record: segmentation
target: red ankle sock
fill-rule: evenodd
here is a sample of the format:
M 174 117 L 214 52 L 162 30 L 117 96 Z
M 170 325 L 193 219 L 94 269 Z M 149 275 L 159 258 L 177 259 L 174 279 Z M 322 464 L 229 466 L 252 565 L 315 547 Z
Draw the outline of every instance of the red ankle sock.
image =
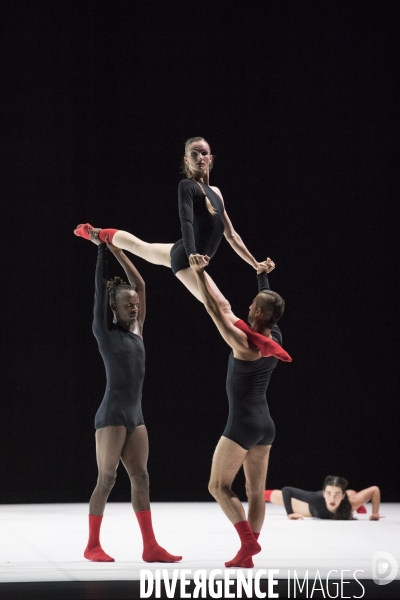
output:
M 114 562 L 115 559 L 106 554 L 101 547 L 100 542 L 100 529 L 103 517 L 103 516 L 89 514 L 89 538 L 87 546 L 84 552 L 84 557 L 91 561 L 98 562 Z
M 136 514 L 141 531 L 143 540 L 143 552 L 142 557 L 145 562 L 176 562 L 181 560 L 183 556 L 175 556 L 170 554 L 157 543 L 152 526 L 151 511 L 147 510 L 148 511 L 138 511 Z
M 109 228 L 107 229 L 101 229 L 99 232 L 98 236 L 101 241 L 105 243 L 107 241 L 106 237 L 108 234 L 108 240 L 111 244 L 113 240 L 113 237 L 118 230 Z
M 265 502 L 271 502 L 270 497 L 271 499 L 271 495 L 274 490 L 265 490 L 264 492 L 264 496 Z
M 288 353 L 277 343 L 273 340 L 255 331 L 247 324 L 243 320 L 239 320 L 234 323 L 235 326 L 246 334 L 250 342 L 254 344 L 259 350 L 262 356 L 265 357 L 274 356 L 279 359 L 286 362 L 292 362 L 292 359 Z
M 238 553 L 232 560 L 225 563 L 225 567 L 238 567 L 251 568 L 253 566 L 252 556 L 259 553 L 261 550 L 261 546 L 259 545 L 257 540 L 249 525 L 248 521 L 242 521 L 234 525 L 239 535 L 241 542 L 241 547 Z
M 356 512 L 359 514 L 366 514 L 367 512 L 366 507 L 364 505 L 360 506 L 360 507 L 356 509 Z
M 84 224 L 82 224 L 78 225 L 74 231 L 74 234 L 85 239 L 90 240 L 89 228 L 93 229 L 93 227 L 88 223 Z
M 88 223 L 78 225 L 74 231 L 74 234 L 85 239 L 90 240 L 90 236 L 89 229 L 95 229 Z M 108 234 L 108 241 L 112 244 L 113 237 L 118 230 L 116 229 L 109 228 L 107 229 L 100 229 L 98 236 L 101 241 L 105 243 L 107 241 L 106 237 Z

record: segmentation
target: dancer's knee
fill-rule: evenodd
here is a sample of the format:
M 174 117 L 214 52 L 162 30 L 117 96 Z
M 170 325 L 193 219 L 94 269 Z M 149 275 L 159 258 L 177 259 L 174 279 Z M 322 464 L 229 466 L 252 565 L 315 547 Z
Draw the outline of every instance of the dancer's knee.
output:
M 103 473 L 99 474 L 97 485 L 97 486 L 101 488 L 109 493 L 112 489 L 115 483 L 116 479 L 116 474 L 115 472 L 113 473 Z
M 144 491 L 148 491 L 149 487 L 149 475 L 146 469 L 134 474 L 130 478 L 132 489 L 138 492 Z
M 211 495 L 216 499 L 220 498 L 225 493 L 230 491 L 231 487 L 227 484 L 224 482 L 216 480 L 210 480 L 208 487 L 208 489 Z
M 246 481 L 245 487 L 246 491 L 246 494 L 247 498 L 255 498 L 259 496 L 263 499 L 264 495 L 264 488 L 265 486 L 263 481 L 261 482 L 250 482 Z

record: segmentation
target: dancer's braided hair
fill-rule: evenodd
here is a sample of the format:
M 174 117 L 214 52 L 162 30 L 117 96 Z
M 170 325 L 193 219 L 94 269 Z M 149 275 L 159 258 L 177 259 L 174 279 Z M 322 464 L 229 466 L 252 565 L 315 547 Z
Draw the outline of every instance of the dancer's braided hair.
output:
M 110 304 L 114 303 L 117 293 L 123 290 L 133 290 L 134 292 L 134 287 L 122 280 L 119 276 L 115 276 L 115 277 L 107 282 L 107 292 L 108 290 Z
M 216 210 L 207 196 L 205 191 L 201 183 L 194 178 L 193 175 L 185 161 L 183 159 L 181 167 L 182 171 L 186 178 L 196 183 L 200 188 L 204 196 L 206 206 L 209 213 L 213 216 L 217 215 L 217 210 Z M 185 156 L 190 144 L 199 141 L 204 141 L 209 147 L 211 153 L 211 149 L 207 141 L 202 137 L 193 137 L 188 139 L 185 143 Z M 210 171 L 212 168 L 213 163 L 210 164 Z

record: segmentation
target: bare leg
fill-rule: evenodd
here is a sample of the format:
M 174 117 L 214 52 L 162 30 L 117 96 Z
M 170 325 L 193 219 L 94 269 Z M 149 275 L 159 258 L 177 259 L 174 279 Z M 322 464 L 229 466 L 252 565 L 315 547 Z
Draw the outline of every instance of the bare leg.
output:
M 96 453 L 98 468 L 98 477 L 97 484 L 90 500 L 89 507 L 90 514 L 99 515 L 103 515 L 106 502 L 116 480 L 116 472 L 120 459 L 122 449 L 126 439 L 127 432 L 125 426 L 108 426 L 96 431 Z
M 225 567 L 237 567 L 252 568 L 253 565 L 252 556 L 260 552 L 261 548 L 253 534 L 246 519 L 244 510 L 240 501 L 231 489 L 232 482 L 236 474 L 249 452 L 231 440 L 225 437 L 221 437 L 214 454 L 209 485 L 209 490 L 220 505 L 225 514 L 234 525 L 241 540 L 241 547 L 239 551 L 232 560 L 225 563 Z
M 168 244 L 156 243 L 150 244 L 123 230 L 118 230 L 113 237 L 113 245 L 121 249 L 126 250 L 137 256 L 138 256 L 151 263 L 165 266 L 171 268 L 170 253 L 173 244 Z
M 140 425 L 133 432 L 128 434 L 126 440 L 125 444 L 122 450 L 121 459 L 128 474 L 131 482 L 131 491 L 132 505 L 136 515 L 141 530 L 143 541 L 143 551 L 142 558 L 147 562 L 176 562 L 182 559 L 182 556 L 178 556 L 172 555 L 159 545 L 155 537 L 152 525 L 149 496 L 149 478 L 147 470 L 148 451 L 149 453 L 147 429 L 144 425 Z
M 176 274 L 176 276 L 185 286 L 199 301 L 203 303 L 203 301 L 197 282 L 195 272 L 190 268 L 180 270 Z M 205 273 L 210 286 L 219 303 L 223 311 L 234 323 L 237 319 L 232 312 L 230 303 L 228 301 L 223 295 L 215 283 L 209 275 Z
M 150 244 L 123 230 L 118 230 L 113 237 L 113 244 L 119 248 L 130 252 L 135 255 L 140 257 L 149 262 L 165 266 L 171 268 L 170 252 L 173 244 L 168 244 L 156 243 Z M 176 276 L 195 297 L 201 302 L 203 302 L 194 271 L 189 267 L 176 272 Z M 224 297 L 210 276 L 206 274 L 212 289 L 219 300 L 220 305 L 224 306 L 224 312 L 233 320 L 238 320 L 232 313 L 230 304 Z
M 84 556 L 89 560 L 97 562 L 112 562 L 115 560 L 104 552 L 100 543 L 100 531 L 105 505 L 110 492 L 115 482 L 116 476 L 116 472 L 119 462 L 122 448 L 125 442 L 126 436 L 126 428 L 123 426 L 108 426 L 101 429 L 96 432 L 96 451 L 98 467 L 98 479 L 96 487 L 90 500 L 89 509 L 89 537 L 87 546 L 84 552 Z
M 243 464 L 246 481 L 246 492 L 249 502 L 248 521 L 253 532 L 260 532 L 264 521 L 265 513 L 265 506 L 264 493 L 269 457 L 271 445 L 256 445 L 249 450 Z
M 127 434 L 126 441 L 121 454 L 121 459 L 130 479 L 131 485 L 131 495 L 132 505 L 135 512 L 141 511 L 150 510 L 149 493 L 149 478 L 147 468 L 148 453 L 149 451 L 147 430 L 145 426 L 141 425 L 136 428 L 133 432 Z
M 248 452 L 240 446 L 231 440 L 225 437 L 221 437 L 218 443 L 214 454 L 209 485 L 209 491 L 219 504 L 230 521 L 235 524 L 246 519 L 245 513 L 241 503 L 231 488 L 232 483 L 239 469 L 242 465 Z
M 282 490 L 273 490 L 270 497 L 270 502 L 273 504 L 284 506 Z

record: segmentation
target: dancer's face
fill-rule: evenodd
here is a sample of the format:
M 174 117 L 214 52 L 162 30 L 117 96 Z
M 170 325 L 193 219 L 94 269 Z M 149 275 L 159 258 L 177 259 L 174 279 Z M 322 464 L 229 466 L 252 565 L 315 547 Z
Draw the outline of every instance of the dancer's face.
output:
M 253 302 L 252 303 L 249 307 L 248 322 L 251 326 L 253 326 L 256 319 L 256 316 L 261 312 L 259 308 L 257 308 L 256 304 L 258 303 L 256 302 L 257 298 L 254 298 Z
M 341 488 L 336 486 L 327 485 L 323 491 L 323 495 L 325 499 L 326 505 L 331 512 L 337 510 L 341 502 L 345 496 L 345 493 L 343 493 Z
M 116 311 L 117 320 L 126 323 L 133 323 L 137 320 L 139 304 L 139 300 L 138 296 L 136 292 L 132 290 L 121 290 L 116 296 L 115 303 L 112 307 L 113 311 Z
M 197 178 L 203 177 L 209 174 L 210 169 L 212 165 L 212 156 L 207 142 L 203 141 L 197 141 L 190 144 L 184 157 L 184 161 L 189 168 L 193 175 Z

